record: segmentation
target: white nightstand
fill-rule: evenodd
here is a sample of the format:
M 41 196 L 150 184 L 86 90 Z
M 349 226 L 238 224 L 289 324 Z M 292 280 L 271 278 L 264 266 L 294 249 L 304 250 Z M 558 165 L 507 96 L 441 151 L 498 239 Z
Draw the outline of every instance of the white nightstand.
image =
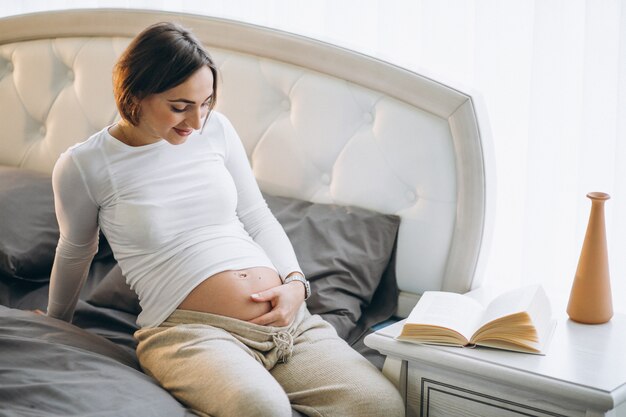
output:
M 419 345 L 393 340 L 399 333 L 403 322 L 396 323 L 368 336 L 365 340 L 366 345 L 388 356 L 384 371 L 386 375 L 396 383 L 406 401 L 408 416 L 481 416 L 565 416 L 569 417 L 582 416 L 626 416 L 626 315 L 616 314 L 609 323 L 598 325 L 581 325 L 566 318 L 560 318 L 545 356 L 516 353 L 484 348 L 473 349 Z

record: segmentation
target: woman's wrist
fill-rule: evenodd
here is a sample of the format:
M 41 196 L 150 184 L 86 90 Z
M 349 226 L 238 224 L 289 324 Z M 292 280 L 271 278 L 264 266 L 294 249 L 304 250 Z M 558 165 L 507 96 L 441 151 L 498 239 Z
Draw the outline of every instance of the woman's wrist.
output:
M 304 300 L 306 300 L 310 297 L 311 293 L 311 288 L 309 283 L 305 276 L 300 272 L 295 271 L 289 274 L 284 280 L 284 284 L 288 284 L 292 282 L 299 282 L 303 285 L 304 289 Z

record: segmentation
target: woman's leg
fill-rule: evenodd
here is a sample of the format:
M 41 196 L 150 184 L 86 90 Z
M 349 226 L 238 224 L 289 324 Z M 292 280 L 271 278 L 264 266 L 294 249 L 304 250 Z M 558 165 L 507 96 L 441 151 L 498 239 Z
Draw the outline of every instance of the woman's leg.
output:
M 287 363 L 279 363 L 270 371 L 285 390 L 294 409 L 312 417 L 329 417 L 333 416 L 352 417 L 399 417 L 405 415 L 403 400 L 395 387 L 383 375 L 380 371 L 339 337 L 334 328 L 320 317 L 316 315 L 305 319 L 298 330 L 298 334 L 294 341 L 294 350 L 292 356 Z
M 175 326 L 140 330 L 134 334 L 138 340 L 137 355 L 141 365 L 145 372 L 156 379 L 161 385 L 182 403 L 202 416 L 231 416 L 235 417 L 248 416 L 292 416 L 291 407 L 286 394 L 282 388 L 246 346 L 224 330 L 207 325 L 195 324 L 180 324 Z

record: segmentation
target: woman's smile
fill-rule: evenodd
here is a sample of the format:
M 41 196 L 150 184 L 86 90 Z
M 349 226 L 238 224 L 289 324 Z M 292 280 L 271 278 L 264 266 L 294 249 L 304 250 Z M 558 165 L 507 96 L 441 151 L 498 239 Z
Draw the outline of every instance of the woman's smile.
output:
M 189 128 L 185 129 L 177 128 L 173 128 L 174 131 L 180 136 L 185 137 L 190 135 L 193 131 L 193 129 Z

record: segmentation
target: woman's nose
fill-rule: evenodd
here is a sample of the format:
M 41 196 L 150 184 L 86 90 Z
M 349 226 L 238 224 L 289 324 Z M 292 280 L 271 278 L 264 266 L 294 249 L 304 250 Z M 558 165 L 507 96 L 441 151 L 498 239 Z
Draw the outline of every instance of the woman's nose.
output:
M 202 111 L 198 109 L 198 110 L 194 111 L 190 113 L 187 119 L 187 124 L 192 128 L 196 130 L 200 130 L 202 123 Z

